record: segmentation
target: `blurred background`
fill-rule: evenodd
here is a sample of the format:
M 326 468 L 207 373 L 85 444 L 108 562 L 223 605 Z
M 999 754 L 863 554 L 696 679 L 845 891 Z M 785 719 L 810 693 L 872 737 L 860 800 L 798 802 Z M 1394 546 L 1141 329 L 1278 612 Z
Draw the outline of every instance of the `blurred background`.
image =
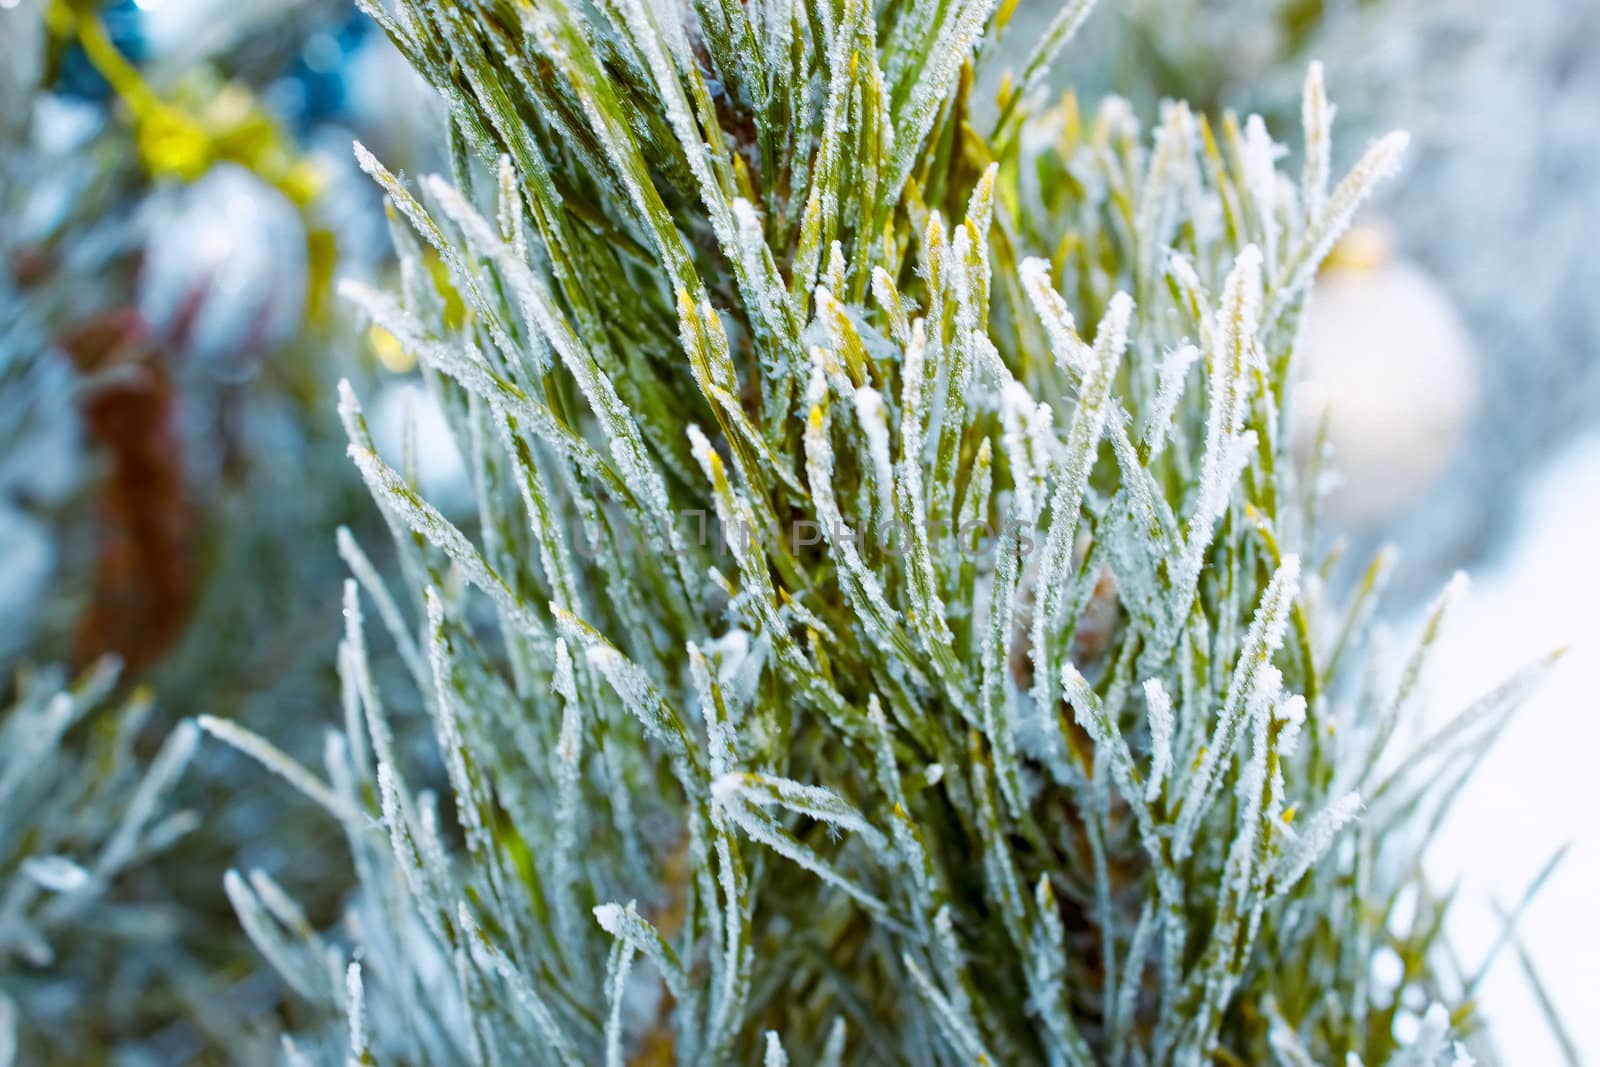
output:
M 385 334 L 357 329 L 331 293 L 334 276 L 383 277 L 389 236 L 380 200 L 352 162 L 353 137 L 407 174 L 446 167 L 435 101 L 346 0 L 0 0 L 0 667 L 9 700 L 47 663 L 71 675 L 113 652 L 155 702 L 146 748 L 179 718 L 205 712 L 239 720 L 313 764 L 339 703 L 332 655 L 340 623 L 339 525 L 378 547 L 377 517 L 346 461 L 332 403 L 338 377 L 359 379 L 384 451 L 411 456 L 429 499 L 469 501 L 465 477 L 403 351 Z M 1355 571 L 1385 542 L 1401 554 L 1384 611 L 1402 649 L 1432 596 L 1458 568 L 1476 580 L 1444 636 L 1416 722 L 1419 733 L 1555 646 L 1570 651 L 1479 769 L 1427 859 L 1441 886 L 1459 885 L 1452 921 L 1465 971 L 1476 972 L 1507 1063 L 1551 1063 L 1600 1048 L 1592 991 L 1600 988 L 1600 834 L 1593 819 L 1600 614 L 1600 264 L 1600 8 L 1574 0 L 1442 4 L 1402 0 L 1105 0 L 1058 63 L 1054 85 L 1090 100 L 1114 91 L 1149 118 L 1164 97 L 1263 114 L 1280 141 L 1299 144 L 1299 92 L 1309 61 L 1322 60 L 1336 105 L 1336 169 L 1394 126 L 1414 134 L 1410 166 L 1325 269 L 1301 351 L 1307 425 L 1324 416 L 1342 480 L 1330 499 L 1330 517 Z M 23 1061 L 98 1062 L 115 1038 L 121 1063 L 223 1062 L 272 1056 L 260 1024 L 287 1007 L 236 929 L 219 884 L 227 866 L 263 867 L 309 905 L 311 923 L 333 922 L 348 877 L 326 821 L 308 817 L 294 849 L 269 831 L 306 812 L 248 761 L 209 745 L 179 787 L 182 804 L 208 813 L 181 850 L 117 884 L 101 939 L 55 946 L 55 966 L 35 969 L 0 935 L 0 984 L 24 1008 Z M 1054 7 L 1025 4 L 995 48 L 1022 54 Z M 1567 849 L 1507 938 L 1503 918 L 1563 847 Z M 1543 999 L 1558 1009 L 1567 1033 L 1552 1028 Z

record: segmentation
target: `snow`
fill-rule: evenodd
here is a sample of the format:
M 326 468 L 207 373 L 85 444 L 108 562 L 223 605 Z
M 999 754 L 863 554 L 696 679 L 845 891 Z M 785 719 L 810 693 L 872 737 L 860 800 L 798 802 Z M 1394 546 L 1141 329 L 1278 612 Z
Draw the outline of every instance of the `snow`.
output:
M 1600 894 L 1600 826 L 1595 819 L 1595 752 L 1600 749 L 1600 716 L 1596 715 L 1595 684 L 1600 646 L 1600 563 L 1594 551 L 1600 535 L 1600 433 L 1583 440 L 1552 461 L 1527 489 L 1519 531 L 1495 566 L 1480 573 L 1440 638 L 1427 680 L 1428 714 L 1435 725 L 1531 660 L 1565 644 L 1569 651 L 1520 711 L 1462 796 L 1426 861 L 1429 874 L 1441 885 L 1462 882 L 1450 930 L 1469 971 L 1482 959 L 1502 930 L 1490 901 L 1513 908 L 1538 870 L 1563 843 L 1571 842 L 1569 853 L 1521 920 L 1520 935 L 1580 1053 L 1600 1053 L 1600 1014 L 1592 1010 L 1600 979 L 1600 925 L 1595 906 Z M 1508 1063 L 1559 1063 L 1561 1056 L 1513 950 L 1506 949 L 1487 974 L 1481 997 Z

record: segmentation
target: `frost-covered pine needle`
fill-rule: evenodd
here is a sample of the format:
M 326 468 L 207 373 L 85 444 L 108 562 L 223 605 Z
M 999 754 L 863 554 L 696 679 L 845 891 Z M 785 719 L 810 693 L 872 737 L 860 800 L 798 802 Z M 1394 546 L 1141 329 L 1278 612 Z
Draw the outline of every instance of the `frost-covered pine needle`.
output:
M 354 600 L 341 649 L 348 743 L 330 748 L 330 784 L 223 721 L 203 724 L 272 768 L 344 822 L 362 884 L 350 939 L 304 930 L 247 879 L 229 881 L 264 952 L 327 1016 L 295 1040 L 308 1057 L 467 1063 L 1131 1063 L 1385 1062 L 1408 1053 L 1378 1017 L 1415 1001 L 1455 1004 L 1457 1024 L 1422 1027 L 1429 1050 L 1468 1029 L 1461 991 L 1436 942 L 1440 902 L 1397 945 L 1381 924 L 1398 895 L 1419 890 L 1412 848 L 1427 826 L 1412 790 L 1447 794 L 1456 761 L 1366 787 L 1410 691 L 1380 710 L 1356 696 L 1371 635 L 1301 589 L 1320 547 L 1281 422 L 1298 316 L 1321 259 L 1405 143 L 1390 135 L 1328 192 L 1330 108 L 1318 68 L 1306 78 L 1305 161 L 1297 182 L 1261 120 L 1211 119 L 1174 105 L 1147 139 L 1126 102 L 1044 104 L 1027 91 L 1090 6 L 1062 8 L 987 143 L 972 119 L 996 17 L 989 1 L 510 4 L 403 1 L 370 11 L 449 109 L 456 179 L 404 182 L 361 153 L 395 212 L 404 280 L 394 293 L 347 285 L 350 299 L 414 350 L 479 471 L 476 519 L 450 520 L 374 450 L 352 389 L 341 398 L 354 460 L 394 531 L 399 578 L 386 581 L 347 537 L 340 546 L 411 678 L 380 695 Z M 380 702 L 430 719 L 438 758 L 418 759 Z M 1375 944 L 1403 956 L 1406 989 L 1368 988 Z M 1457 737 L 1468 760 L 1493 733 L 1501 701 Z

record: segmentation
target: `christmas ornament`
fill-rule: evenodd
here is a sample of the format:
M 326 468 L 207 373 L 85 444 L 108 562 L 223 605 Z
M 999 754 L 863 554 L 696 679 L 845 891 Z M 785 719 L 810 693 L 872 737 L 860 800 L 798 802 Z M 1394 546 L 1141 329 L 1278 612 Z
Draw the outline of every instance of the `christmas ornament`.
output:
M 195 578 L 191 514 L 176 423 L 176 402 L 170 370 L 136 311 L 125 309 L 99 315 L 77 325 L 60 340 L 81 374 L 95 380 L 82 405 L 89 437 L 108 461 L 97 487 L 100 501 L 100 541 L 91 603 L 79 623 L 74 658 L 86 664 L 109 652 L 118 654 L 134 669 L 154 661 L 182 631 L 193 603 Z
M 146 228 L 149 235 L 139 293 L 140 310 L 160 338 L 193 363 L 220 379 L 246 377 L 260 358 L 285 342 L 297 330 L 305 304 L 307 269 L 306 233 L 296 210 L 284 195 L 238 164 L 221 163 L 191 186 L 165 189 L 150 206 Z
M 1316 282 L 1295 354 L 1300 380 L 1295 395 L 1297 445 L 1304 460 L 1325 420 L 1326 439 L 1341 477 L 1327 500 L 1329 516 L 1350 523 L 1371 523 L 1396 513 L 1432 484 L 1458 449 L 1477 401 L 1476 361 L 1472 342 L 1454 307 L 1437 283 L 1416 265 L 1396 255 L 1387 229 L 1371 226 L 1354 231 L 1340 243 Z

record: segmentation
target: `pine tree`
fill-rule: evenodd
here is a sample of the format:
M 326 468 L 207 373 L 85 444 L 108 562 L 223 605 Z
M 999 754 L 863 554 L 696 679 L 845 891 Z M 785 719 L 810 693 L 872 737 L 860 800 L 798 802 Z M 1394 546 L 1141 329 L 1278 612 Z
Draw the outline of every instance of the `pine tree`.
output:
M 98 1030 L 110 1030 L 137 1015 L 153 972 L 172 964 L 164 945 L 182 920 L 171 898 L 133 900 L 117 889 L 118 881 L 176 845 L 202 822 L 194 810 L 170 810 L 170 795 L 197 748 L 199 733 L 192 721 L 181 722 L 151 756 L 137 750 L 154 706 L 148 690 L 138 690 L 119 702 L 113 699 L 120 666 L 105 659 L 68 686 L 58 670 L 27 673 L 19 679 L 16 696 L 0 715 L 0 977 L 0 1064 L 93 1059 L 101 1053 Z
M 401 276 L 393 292 L 346 284 L 344 293 L 418 359 L 468 461 L 478 514 L 464 531 L 416 491 L 413 457 L 378 456 L 353 389 L 341 397 L 351 455 L 393 531 L 399 570 L 386 581 L 351 536 L 340 664 L 344 719 L 318 774 L 226 721 L 201 723 L 275 770 L 343 825 L 361 884 L 342 933 L 316 933 L 269 879 L 229 874 L 228 892 L 263 954 L 324 1019 L 284 1041 L 295 1061 L 539 1063 L 1440 1063 L 1477 1024 L 1438 929 L 1446 903 L 1422 881 L 1416 856 L 1450 797 L 1537 668 L 1484 699 L 1407 757 L 1391 744 L 1458 582 L 1441 597 L 1392 690 L 1379 681 L 1369 623 L 1390 563 L 1380 557 L 1346 606 L 1330 602 L 1317 536 L 1318 469 L 1298 470 L 1285 448 L 1295 335 L 1318 265 L 1374 185 L 1397 168 L 1405 137 L 1383 137 L 1335 184 L 1320 68 L 1306 76 L 1299 174 L 1259 118 L 1212 120 L 1170 103 L 1147 134 L 1125 102 L 1040 104 L 1036 88 L 1090 5 L 1065 4 L 991 110 L 976 99 L 1012 9 L 977 0 L 601 3 L 408 0 L 368 10 L 448 105 L 452 176 L 407 181 L 356 149 L 388 199 Z M 390 708 L 425 705 L 449 790 L 437 797 Z M 371 608 L 410 681 L 382 693 L 369 660 Z M 1403 961 L 1398 988 L 1371 982 L 1378 953 Z
M 269 1059 L 256 1052 L 246 1021 L 258 1008 L 244 977 L 261 968 L 219 884 L 229 860 L 243 849 L 263 857 L 260 830 L 293 820 L 299 799 L 261 788 L 260 769 L 222 749 L 189 763 L 198 732 L 179 715 L 207 708 L 268 729 L 336 696 L 318 619 L 337 620 L 337 555 L 307 550 L 339 521 L 367 514 L 360 477 L 343 462 L 330 347 L 353 347 L 354 334 L 314 305 L 271 316 L 262 292 L 333 296 L 314 252 L 334 253 L 314 165 L 243 82 L 245 61 L 217 51 L 266 13 L 280 49 L 327 26 L 327 4 L 212 20 L 205 40 L 178 57 L 139 55 L 134 4 L 23 1 L 0 4 L 0 1063 L 184 1062 L 200 1048 L 239 1063 Z M 306 253 L 291 272 L 218 271 L 219 245 L 262 252 L 263 217 L 283 218 Z M 298 835 L 289 862 L 341 848 L 337 826 Z M 204 219 L 220 170 L 231 214 Z M 290 751 L 314 757 L 321 741 L 313 735 Z M 286 197 L 299 188 L 305 228 Z M 335 902 L 346 887 L 330 879 L 322 886 Z

